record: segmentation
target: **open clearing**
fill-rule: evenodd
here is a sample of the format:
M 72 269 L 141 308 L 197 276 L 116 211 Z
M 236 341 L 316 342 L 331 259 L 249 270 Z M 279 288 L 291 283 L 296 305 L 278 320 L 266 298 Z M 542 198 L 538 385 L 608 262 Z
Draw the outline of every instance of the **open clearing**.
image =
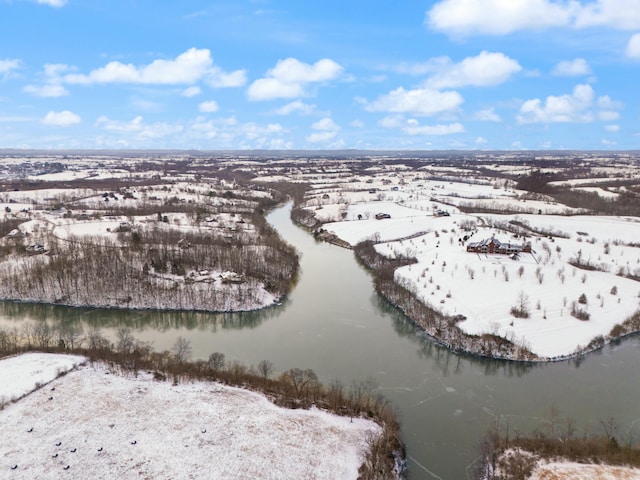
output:
M 41 354 L 26 354 L 0 361 L 0 398 L 23 398 L 4 407 L 0 414 L 3 433 L 0 439 L 0 479 L 62 479 L 66 478 L 119 479 L 181 479 L 204 478 L 245 479 L 355 479 L 368 435 L 378 433 L 379 427 L 371 421 L 340 417 L 316 410 L 288 410 L 275 406 L 263 396 L 244 390 L 214 383 L 192 382 L 175 385 L 169 382 L 156 382 L 146 372 L 135 378 L 122 376 L 100 364 L 80 364 L 81 357 Z M 72 369 L 74 364 L 79 366 L 56 379 L 59 374 Z

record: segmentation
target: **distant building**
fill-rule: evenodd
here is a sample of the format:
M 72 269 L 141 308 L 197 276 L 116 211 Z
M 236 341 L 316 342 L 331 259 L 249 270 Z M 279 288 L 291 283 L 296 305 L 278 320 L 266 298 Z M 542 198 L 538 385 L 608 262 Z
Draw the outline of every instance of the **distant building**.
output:
M 390 219 L 391 217 L 391 215 L 387 213 L 377 213 L 375 216 L 376 219 L 379 220 L 386 219 Z
M 514 244 L 497 240 L 494 236 L 489 239 L 485 239 L 479 242 L 473 242 L 468 244 L 466 248 L 467 252 L 491 254 L 499 254 L 510 255 L 520 253 L 520 252 L 531 253 L 531 247 L 530 243 L 524 244 Z

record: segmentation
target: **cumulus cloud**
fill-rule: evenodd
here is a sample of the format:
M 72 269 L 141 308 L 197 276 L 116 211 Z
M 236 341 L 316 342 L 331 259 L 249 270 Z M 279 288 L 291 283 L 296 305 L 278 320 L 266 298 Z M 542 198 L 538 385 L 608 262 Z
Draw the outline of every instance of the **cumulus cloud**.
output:
M 188 98 L 194 97 L 201 94 L 202 93 L 202 89 L 198 86 L 191 86 L 184 89 L 181 93 L 181 95 Z
M 453 63 L 448 59 L 440 65 L 438 72 L 434 74 L 426 81 L 426 85 L 435 89 L 469 86 L 493 86 L 506 82 L 513 74 L 523 70 L 518 62 L 501 53 L 482 51 L 478 56 L 468 57 L 458 63 Z
M 439 136 L 465 132 L 464 126 L 458 122 L 455 123 L 434 125 L 425 125 L 411 124 L 402 129 L 404 132 L 410 135 L 418 135 Z
M 58 8 L 62 7 L 67 4 L 67 0 L 37 0 L 38 5 L 39 4 L 43 4 Z
M 23 88 L 24 92 L 40 97 L 59 97 L 68 95 L 69 93 L 62 85 L 54 84 L 37 86 L 33 85 L 28 85 Z
M 577 58 L 569 61 L 564 61 L 557 64 L 552 71 L 552 74 L 556 76 L 581 76 L 590 74 L 591 70 L 588 64 L 583 58 Z
M 589 108 L 593 105 L 594 95 L 594 91 L 590 85 L 583 84 L 576 86 L 571 94 L 567 94 L 560 96 L 548 96 L 544 102 L 539 99 L 533 99 L 524 102 L 520 109 L 520 113 L 517 117 L 518 123 L 545 123 L 568 122 L 589 122 L 593 120 L 593 115 Z
M 218 111 L 219 107 L 216 101 L 210 100 L 212 101 L 206 101 L 199 104 L 199 110 L 202 112 L 208 113 L 212 113 Z
M 54 126 L 68 126 L 80 123 L 81 119 L 79 115 L 67 110 L 59 112 L 49 111 L 42 121 L 44 124 Z
M 158 59 L 147 65 L 137 66 L 116 61 L 110 62 L 103 67 L 94 70 L 87 74 L 66 74 L 60 80 L 70 84 L 97 84 L 120 83 L 171 85 L 192 84 L 202 80 L 215 87 L 236 87 L 244 85 L 246 81 L 246 73 L 242 70 L 229 73 L 224 72 L 214 64 L 209 49 L 200 49 L 192 48 L 170 60 Z
M 330 117 L 324 117 L 311 125 L 311 129 L 317 130 L 306 137 L 307 142 L 316 143 L 326 142 L 335 138 L 340 128 Z
M 440 0 L 427 13 L 425 21 L 432 29 L 455 35 L 483 34 L 488 35 L 503 35 L 522 30 L 541 30 L 554 27 L 564 27 L 581 28 L 598 26 L 624 30 L 628 30 L 640 28 L 640 11 L 636 0 L 597 0 L 589 2 L 579 1 L 527 0 Z
M 620 129 L 619 125 L 613 124 L 609 125 L 604 126 L 604 129 L 609 132 L 614 133 L 619 131 Z
M 365 109 L 369 111 L 380 111 L 394 113 L 409 113 L 426 116 L 453 111 L 459 107 L 463 102 L 462 96 L 457 91 L 440 91 L 428 88 L 405 90 L 402 86 L 386 94 L 381 96 L 374 101 L 365 105 Z
M 21 63 L 19 59 L 5 59 L 0 61 L 0 77 L 7 79 L 13 72 L 15 70 L 19 68 Z
M 207 119 L 200 117 L 190 124 L 184 133 L 189 140 L 198 140 L 215 141 L 217 146 L 228 148 L 290 148 L 291 145 L 280 137 L 287 130 L 278 123 L 271 123 L 266 125 L 258 124 L 254 122 L 241 123 L 234 116 L 225 118 Z M 243 143 L 248 140 L 250 144 Z
M 150 124 L 145 124 L 141 115 L 128 122 L 123 122 L 111 120 L 105 116 L 100 116 L 97 121 L 97 125 L 108 131 L 118 133 L 131 135 L 138 140 L 142 141 L 163 138 L 183 131 L 183 126 L 178 124 L 171 124 L 164 122 L 158 122 Z
M 501 117 L 495 113 L 495 109 L 492 107 L 487 109 L 481 110 L 475 113 L 473 117 L 474 120 L 484 121 L 497 122 L 502 122 Z
M 640 28 L 640 9 L 637 0 L 598 0 L 587 3 L 585 2 L 580 2 L 575 15 L 574 26 L 578 28 L 602 26 L 622 30 L 632 30 Z
M 316 109 L 316 105 L 311 104 L 307 104 L 299 100 L 296 100 L 285 105 L 277 109 L 276 112 L 279 115 L 289 115 L 296 112 L 304 115 L 308 115 L 312 113 Z
M 632 36 L 629 41 L 626 48 L 625 53 L 627 57 L 636 59 L 640 59 L 640 32 Z
M 307 95 L 306 87 L 310 84 L 329 81 L 337 78 L 343 73 L 343 67 L 330 59 L 322 59 L 311 65 L 301 62 L 294 58 L 288 58 L 284 60 L 279 60 L 274 68 L 270 69 L 265 76 L 253 82 L 247 90 L 249 100 L 268 100 L 280 98 L 294 98 Z

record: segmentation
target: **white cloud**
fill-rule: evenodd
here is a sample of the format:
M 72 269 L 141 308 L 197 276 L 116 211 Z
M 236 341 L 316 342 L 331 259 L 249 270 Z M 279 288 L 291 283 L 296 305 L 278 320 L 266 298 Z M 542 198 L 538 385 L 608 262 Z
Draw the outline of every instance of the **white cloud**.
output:
M 640 59 L 640 33 L 635 33 L 630 39 L 628 43 L 626 48 L 625 53 L 627 57 L 636 59 Z
M 579 76 L 591 74 L 591 70 L 588 64 L 583 58 L 577 58 L 569 61 L 564 61 L 557 64 L 552 71 L 552 74 L 558 76 Z
M 330 131 L 337 131 L 341 128 L 329 117 L 325 117 L 312 124 L 311 128 L 315 130 Z
M 400 87 L 384 95 L 370 103 L 365 105 L 366 110 L 371 111 L 381 111 L 395 113 L 410 113 L 422 115 L 434 115 L 440 113 L 453 111 L 459 107 L 463 102 L 462 96 L 456 91 L 440 91 L 428 88 L 409 90 Z
M 80 123 L 81 119 L 79 115 L 67 110 L 59 112 L 49 111 L 42 121 L 44 124 L 54 126 L 69 126 L 75 124 Z
M 19 68 L 21 63 L 19 59 L 6 59 L 4 60 L 0 60 L 0 76 L 6 79 L 13 73 L 13 71 Z
M 615 141 L 611 141 L 606 139 L 602 139 L 601 141 L 602 145 L 607 146 L 614 146 L 618 143 Z
M 563 27 L 582 28 L 598 26 L 624 30 L 640 29 L 640 11 L 637 0 L 597 0 L 587 3 L 575 0 L 568 1 L 538 0 L 440 0 L 427 13 L 425 22 L 433 29 L 456 35 L 484 34 L 489 35 L 503 35 L 522 30 L 541 30 L 554 27 Z
M 327 142 L 335 138 L 338 132 L 315 132 L 306 137 L 306 140 L 311 143 L 318 143 Z
M 399 128 L 403 126 L 405 121 L 403 115 L 391 115 L 383 118 L 378 121 L 378 125 L 384 128 Z
M 599 120 L 604 121 L 610 121 L 617 120 L 620 116 L 619 112 L 607 110 L 603 110 L 603 111 L 598 112 L 598 116 Z
M 317 131 L 306 137 L 307 142 L 316 143 L 327 142 L 335 138 L 340 128 L 330 117 L 325 117 L 311 124 L 311 128 Z
M 23 91 L 39 97 L 59 97 L 68 95 L 69 93 L 62 85 L 52 84 L 50 85 L 41 85 L 43 86 L 28 85 L 23 88 Z
M 278 123 L 263 125 L 252 122 L 240 124 L 234 116 L 225 118 L 207 119 L 200 117 L 187 127 L 185 134 L 190 141 L 204 140 L 208 142 L 215 140 L 217 146 L 228 148 L 290 148 L 291 144 L 282 139 L 281 135 L 285 133 L 286 129 Z M 250 140 L 250 144 L 242 143 Z
M 445 125 L 427 125 L 423 126 L 419 125 L 410 125 L 404 128 L 403 131 L 410 135 L 428 135 L 432 136 L 439 135 L 446 135 L 466 132 L 464 127 L 461 123 L 457 122 Z
M 210 69 L 205 78 L 205 79 L 209 86 L 216 88 L 240 87 L 245 85 L 247 81 L 245 70 L 238 70 L 228 73 L 224 72 L 218 67 L 215 66 Z
M 545 123 L 568 122 L 589 122 L 593 120 L 593 115 L 589 109 L 592 106 L 594 98 L 594 91 L 590 85 L 583 84 L 576 86 L 571 94 L 567 94 L 560 96 L 548 96 L 544 102 L 539 99 L 533 99 L 524 102 L 520 109 L 520 113 L 517 117 L 518 123 Z
M 496 114 L 493 107 L 487 109 L 481 110 L 475 113 L 473 117 L 474 120 L 484 121 L 497 122 L 501 122 L 502 120 L 500 116 Z
M 308 84 L 330 81 L 339 77 L 343 71 L 342 66 L 329 59 L 322 59 L 312 65 L 301 62 L 293 57 L 278 61 L 275 67 L 267 72 L 266 76 L 253 82 L 247 90 L 249 100 L 267 100 L 281 98 L 294 98 L 307 95 L 306 88 Z
M 307 104 L 299 100 L 296 100 L 285 105 L 276 110 L 277 115 L 289 115 L 292 113 L 297 112 L 303 115 L 308 115 L 312 113 L 316 109 L 316 105 L 311 104 Z
M 145 124 L 141 115 L 128 122 L 122 122 L 111 120 L 102 115 L 97 121 L 97 125 L 108 131 L 124 134 L 135 134 L 134 138 L 141 141 L 163 138 L 183 131 L 182 125 L 176 124 L 171 124 L 164 122 L 158 122 L 151 124 Z
M 479 145 L 484 145 L 488 143 L 486 139 L 483 137 L 477 137 L 475 141 L 476 144 Z
M 143 127 L 143 116 L 138 116 L 129 122 L 121 122 L 108 119 L 106 116 L 100 116 L 97 121 L 97 125 L 101 126 L 105 129 L 110 131 L 121 132 L 133 132 L 140 131 Z
M 617 132 L 620 130 L 620 126 L 619 125 L 611 124 L 612 125 L 607 125 L 603 128 L 607 131 L 613 133 Z
M 43 4 L 58 8 L 62 7 L 67 4 L 67 0 L 37 0 L 38 4 Z
M 503 83 L 508 80 L 511 75 L 522 70 L 518 62 L 499 52 L 482 51 L 478 56 L 468 57 L 458 63 L 452 63 L 449 59 L 440 66 L 439 71 L 430 77 L 426 82 L 426 86 L 437 89 L 470 86 L 493 86 Z
M 574 26 L 578 28 L 603 26 L 623 30 L 632 30 L 640 28 L 640 7 L 637 0 L 596 0 L 580 6 L 575 17 Z
M 524 29 L 532 29 L 537 30 L 554 26 L 565 26 L 570 22 L 575 9 L 575 2 L 568 4 L 561 4 L 553 3 L 548 0 L 442 0 L 434 5 L 427 13 L 426 21 L 431 28 L 453 34 L 459 35 L 478 34 L 501 35 L 507 34 Z
M 212 113 L 218 111 L 219 107 L 216 101 L 210 100 L 212 101 L 206 101 L 199 104 L 199 109 L 201 112 Z
M 365 125 L 363 121 L 357 119 L 350 122 L 350 126 L 354 127 L 355 128 L 364 128 Z
M 213 64 L 209 49 L 200 49 L 192 48 L 170 60 L 155 60 L 148 65 L 138 66 L 131 64 L 124 64 L 118 61 L 110 62 L 105 66 L 92 71 L 88 74 L 68 74 L 61 78 L 65 83 L 76 84 L 94 84 L 117 83 L 150 84 L 166 85 L 175 84 L 191 84 L 205 79 L 211 86 L 222 87 L 242 86 L 246 80 L 244 71 L 237 71 L 230 73 L 226 73 Z
M 201 88 L 198 86 L 191 86 L 184 89 L 181 93 L 181 95 L 188 98 L 194 97 L 201 94 L 202 92 Z

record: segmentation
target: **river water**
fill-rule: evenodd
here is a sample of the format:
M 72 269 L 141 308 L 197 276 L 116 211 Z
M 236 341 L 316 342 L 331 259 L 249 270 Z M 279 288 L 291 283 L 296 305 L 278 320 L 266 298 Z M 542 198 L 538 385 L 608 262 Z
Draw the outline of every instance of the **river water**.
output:
M 83 309 L 8 303 L 0 304 L 0 326 L 18 326 L 25 321 L 78 322 L 86 329 L 99 326 L 106 336 L 112 336 L 119 326 L 130 328 L 135 337 L 152 343 L 156 350 L 170 350 L 178 335 L 191 341 L 194 358 L 207 358 L 212 352 L 223 352 L 227 360 L 256 365 L 262 359 L 270 360 L 278 373 L 293 367 L 313 369 L 324 383 L 339 378 L 347 387 L 353 381 L 373 377 L 384 395 L 397 409 L 407 450 L 410 479 L 463 479 L 478 456 L 478 446 L 484 434 L 498 416 L 509 425 L 511 432 L 530 432 L 532 428 L 543 428 L 551 407 L 576 420 L 579 435 L 585 429 L 598 432 L 601 420 L 612 416 L 618 424 L 618 439 L 640 441 L 640 339 L 635 336 L 576 361 L 542 365 L 526 365 L 500 361 L 490 361 L 452 354 L 416 331 L 409 320 L 376 296 L 370 275 L 356 263 L 352 252 L 329 244 L 316 242 L 311 235 L 291 222 L 289 205 L 270 213 L 269 220 L 286 240 L 301 252 L 301 275 L 290 296 L 282 305 L 257 312 L 229 314 L 134 312 Z

